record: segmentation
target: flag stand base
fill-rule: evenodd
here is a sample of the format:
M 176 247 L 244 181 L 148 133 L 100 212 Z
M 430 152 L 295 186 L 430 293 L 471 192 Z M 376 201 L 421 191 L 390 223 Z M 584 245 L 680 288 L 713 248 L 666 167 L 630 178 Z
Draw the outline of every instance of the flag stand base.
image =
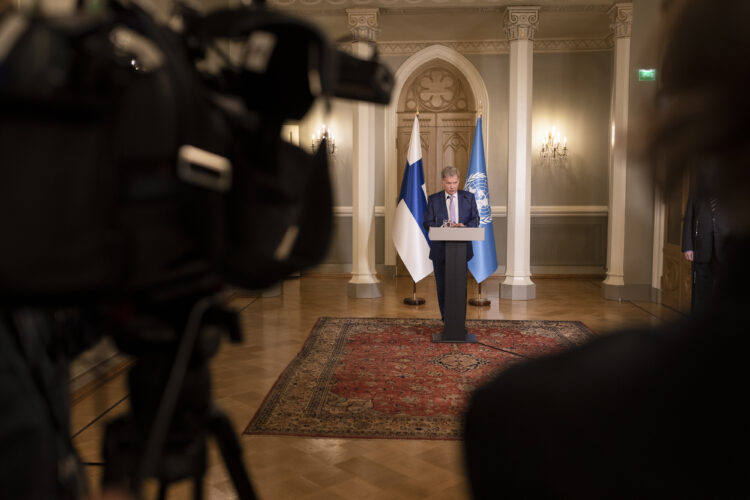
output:
M 408 297 L 403 299 L 403 303 L 409 305 L 421 305 L 426 303 L 425 299 L 420 297 Z
M 489 299 L 478 297 L 480 298 L 473 298 L 469 299 L 468 303 L 473 306 L 488 306 L 492 303 Z
M 420 297 L 416 297 L 416 284 L 417 283 L 413 282 L 413 293 L 412 297 L 408 297 L 403 299 L 403 303 L 405 304 L 414 306 L 419 305 L 425 304 L 425 299 Z
M 488 299 L 482 297 L 482 283 L 478 283 L 479 291 L 478 293 L 479 297 L 468 299 L 468 303 L 473 306 L 489 306 L 492 302 Z

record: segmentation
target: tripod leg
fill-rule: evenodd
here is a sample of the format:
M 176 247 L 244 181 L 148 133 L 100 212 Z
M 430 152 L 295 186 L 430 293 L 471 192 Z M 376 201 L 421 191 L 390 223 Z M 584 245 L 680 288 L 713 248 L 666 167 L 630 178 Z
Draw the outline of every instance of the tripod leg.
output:
M 158 499 L 161 500 L 166 500 L 167 496 L 166 496 L 168 485 L 165 481 L 160 481 L 159 488 Z
M 195 476 L 193 479 L 193 500 L 203 500 L 203 476 Z
M 228 471 L 231 477 L 239 498 L 242 500 L 253 500 L 257 499 L 242 459 L 242 451 L 229 419 L 218 409 L 214 408 L 209 419 L 209 428 L 215 437 Z

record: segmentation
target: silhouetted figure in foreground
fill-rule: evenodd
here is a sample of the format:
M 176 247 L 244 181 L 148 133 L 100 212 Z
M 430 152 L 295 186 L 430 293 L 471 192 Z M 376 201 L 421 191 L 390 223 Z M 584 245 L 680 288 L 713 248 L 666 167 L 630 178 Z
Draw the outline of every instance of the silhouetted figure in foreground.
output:
M 744 400 L 750 378 L 750 332 L 746 310 L 750 300 L 750 233 L 746 152 L 750 144 L 750 96 L 746 88 L 750 75 L 749 66 L 737 62 L 750 60 L 750 32 L 745 25 L 750 15 L 750 4 L 744 0 L 727 0 L 718 8 L 708 1 L 664 2 L 670 23 L 661 74 L 663 78 L 650 151 L 665 168 L 665 180 L 679 179 L 691 159 L 712 162 L 727 236 L 716 286 L 716 299 L 708 309 L 681 321 L 655 329 L 639 329 L 607 335 L 568 352 L 514 366 L 475 392 L 466 415 L 464 432 L 467 470 L 474 498 L 612 499 L 617 498 L 750 498 L 750 484 L 746 477 L 750 464 L 750 413 Z

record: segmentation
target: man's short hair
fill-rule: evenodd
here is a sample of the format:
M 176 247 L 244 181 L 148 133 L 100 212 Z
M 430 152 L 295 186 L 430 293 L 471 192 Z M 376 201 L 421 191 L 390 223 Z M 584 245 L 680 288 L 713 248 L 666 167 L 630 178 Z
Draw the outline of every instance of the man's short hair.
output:
M 445 179 L 448 177 L 454 177 L 452 176 L 460 177 L 459 172 L 457 168 L 452 166 L 447 166 L 441 170 L 441 179 Z

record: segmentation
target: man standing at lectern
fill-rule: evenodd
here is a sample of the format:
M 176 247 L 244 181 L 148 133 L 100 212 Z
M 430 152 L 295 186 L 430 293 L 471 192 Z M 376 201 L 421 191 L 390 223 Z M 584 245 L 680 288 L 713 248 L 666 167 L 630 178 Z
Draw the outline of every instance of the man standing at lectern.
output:
M 429 231 L 429 227 L 439 227 L 446 225 L 453 227 L 478 227 L 479 221 L 479 215 L 474 195 L 467 191 L 459 190 L 459 172 L 455 167 L 447 166 L 441 172 L 443 190 L 429 196 L 423 222 L 424 227 Z M 431 241 L 430 246 L 430 252 L 429 257 L 433 262 L 441 319 L 444 319 L 445 275 L 445 241 Z M 467 242 L 466 258 L 467 262 L 473 257 L 472 241 Z

